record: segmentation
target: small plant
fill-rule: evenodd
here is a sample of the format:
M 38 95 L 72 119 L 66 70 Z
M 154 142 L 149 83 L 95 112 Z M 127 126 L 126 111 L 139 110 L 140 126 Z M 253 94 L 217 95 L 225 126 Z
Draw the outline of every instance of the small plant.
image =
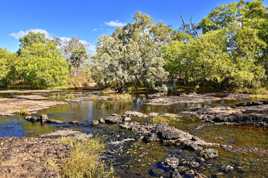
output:
M 113 178 L 114 176 L 113 170 L 112 168 L 108 169 L 104 162 L 100 160 L 100 155 L 101 153 L 104 149 L 104 144 L 98 139 L 82 140 L 84 141 L 78 140 L 76 140 L 68 138 L 63 138 L 62 143 L 67 144 L 71 146 L 71 150 L 70 157 L 68 158 L 63 166 L 62 171 L 62 176 L 68 178 Z
M 52 95 L 48 97 L 50 100 L 62 101 L 74 99 L 76 97 L 72 94 L 62 94 L 58 93 L 53 95 Z
M 30 112 L 24 107 L 20 108 L 20 109 L 16 114 L 20 115 L 21 116 L 25 116 L 30 115 Z
M 169 124 L 169 123 L 171 119 L 171 118 L 164 117 L 160 116 L 156 117 L 155 116 L 152 120 L 153 123 L 156 124 Z

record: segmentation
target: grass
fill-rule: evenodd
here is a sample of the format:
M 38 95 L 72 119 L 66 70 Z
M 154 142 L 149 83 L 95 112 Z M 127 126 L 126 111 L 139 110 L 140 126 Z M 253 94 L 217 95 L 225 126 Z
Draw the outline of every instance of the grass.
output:
M 179 124 L 181 124 L 181 120 L 177 118 L 173 117 L 159 116 L 152 118 L 152 123 L 155 124 L 165 124 L 170 126 L 174 126 L 174 127 Z
M 17 115 L 24 116 L 30 115 L 30 113 L 27 109 L 26 107 L 22 107 L 18 112 L 16 112 Z
M 99 95 L 95 95 L 91 96 L 92 101 L 93 100 L 105 100 L 115 102 L 131 102 L 133 98 L 132 97 L 131 95 L 126 93 L 127 94 L 121 94 L 113 93 L 105 94 L 101 93 L 101 95 L 100 97 Z M 104 99 L 101 97 L 102 95 L 105 99 Z
M 156 116 L 158 117 L 154 117 L 152 120 L 153 124 L 169 124 L 171 119 L 175 119 L 173 118 L 164 117 L 160 116 Z
M 50 95 L 48 98 L 49 100 L 60 101 L 70 100 L 75 98 L 76 97 L 72 94 L 68 94 L 56 93 L 57 94 Z
M 70 145 L 71 147 L 71 152 L 69 157 L 65 162 L 62 169 L 62 174 L 61 172 L 62 177 L 71 178 L 114 178 L 114 172 L 112 168 L 108 168 L 102 160 L 101 162 L 100 155 L 104 149 L 104 145 L 99 139 L 95 138 L 90 139 L 88 140 L 80 141 L 68 138 L 64 138 L 60 141 L 64 144 Z

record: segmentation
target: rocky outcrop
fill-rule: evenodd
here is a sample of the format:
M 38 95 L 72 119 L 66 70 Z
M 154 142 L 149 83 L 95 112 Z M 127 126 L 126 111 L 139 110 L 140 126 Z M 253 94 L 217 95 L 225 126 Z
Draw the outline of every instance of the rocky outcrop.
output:
M 229 107 L 217 107 L 205 109 L 201 109 L 193 113 L 203 120 L 207 122 L 220 123 L 245 124 L 249 124 L 259 126 L 268 126 L 268 105 L 253 105 L 251 106 L 247 106 L 233 107 L 235 108 Z
M 148 105 L 162 106 L 160 105 L 168 106 L 178 104 L 194 104 L 210 102 L 214 102 L 222 100 L 222 98 L 208 95 L 190 94 L 186 95 L 176 96 L 174 96 L 158 97 L 150 99 L 145 103 Z
M 120 125 L 122 128 L 129 129 L 138 133 L 142 136 L 144 141 L 146 142 L 155 141 L 159 141 L 165 144 L 169 145 L 173 145 L 186 147 L 190 148 L 195 151 L 199 151 L 203 150 L 204 147 L 214 147 L 219 146 L 218 144 L 210 143 L 206 142 L 203 140 L 199 138 L 181 130 L 165 125 L 142 125 L 137 122 L 132 122 L 130 123 L 125 123 Z
M 159 141 L 165 144 L 170 145 L 174 145 L 178 146 L 187 147 L 193 150 L 198 152 L 202 151 L 205 147 L 214 147 L 219 146 L 218 144 L 210 143 L 206 142 L 203 140 L 186 132 L 167 125 L 165 125 L 147 124 L 143 125 L 137 122 L 130 122 L 130 120 L 126 121 L 123 119 L 127 116 L 112 115 L 103 119 L 103 123 L 110 124 L 115 124 L 120 125 L 121 128 L 131 130 L 140 135 L 145 142 L 155 141 Z
M 82 123 L 78 121 L 69 121 L 67 122 L 58 120 L 50 119 L 49 118 L 46 114 L 39 115 L 35 114 L 36 115 L 29 115 L 24 118 L 27 121 L 34 123 L 49 124 L 60 125 L 64 125 L 81 126 L 86 126 L 86 124 L 84 123 Z

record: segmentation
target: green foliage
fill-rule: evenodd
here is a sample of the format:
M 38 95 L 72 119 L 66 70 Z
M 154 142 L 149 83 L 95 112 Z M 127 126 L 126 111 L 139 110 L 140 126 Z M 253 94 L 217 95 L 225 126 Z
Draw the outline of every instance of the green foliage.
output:
M 69 63 L 72 69 L 77 70 L 86 59 L 88 59 L 88 56 L 86 48 L 84 44 L 78 39 L 73 38 L 66 44 L 68 45 L 64 46 L 64 52 L 65 56 Z
M 97 83 L 117 89 L 118 91 L 122 91 L 124 87 L 131 85 L 135 87 L 144 86 L 147 88 L 154 88 L 154 86 L 166 79 L 167 73 L 164 69 L 164 60 L 161 53 L 161 46 L 170 41 L 172 37 L 172 30 L 164 24 L 157 24 L 152 21 L 151 17 L 138 12 L 134 18 L 134 22 L 116 30 L 111 36 L 105 36 L 100 39 L 98 43 L 96 55 L 94 57 L 93 76 Z
M 44 88 L 61 86 L 65 85 L 67 81 L 68 71 L 68 66 L 66 60 L 62 56 L 56 46 L 52 41 L 48 43 L 34 43 L 29 46 L 24 46 L 24 48 L 21 48 L 19 57 L 20 57 L 18 64 L 14 67 L 16 67 L 17 79 L 23 85 L 28 86 L 31 88 L 38 88 L 36 89 Z
M 197 39 L 193 39 L 188 42 L 190 43 L 175 42 L 164 48 L 163 51 L 165 55 L 165 59 L 167 60 L 166 68 L 173 76 L 174 77 L 182 79 L 188 82 L 194 82 L 198 83 L 202 82 L 209 81 L 220 83 L 230 74 L 232 67 L 232 62 L 227 52 L 226 45 L 227 41 L 223 31 L 213 31 Z
M 199 23 L 199 27 L 203 33 L 196 37 L 181 32 L 177 33 L 176 38 L 167 46 L 162 49 L 163 54 L 166 61 L 165 68 L 169 73 L 171 79 L 180 79 L 187 83 L 194 83 L 197 85 L 203 85 L 208 82 L 220 88 L 228 87 L 235 88 L 250 88 L 260 86 L 266 80 L 265 69 L 267 69 L 267 27 L 265 31 L 264 29 L 267 25 L 267 8 L 265 8 L 261 0 L 255 0 L 248 2 L 232 3 L 215 8 L 210 14 Z
M 19 40 L 20 42 L 20 49 L 24 48 L 28 46 L 30 46 L 36 43 L 41 43 L 43 44 L 48 43 L 51 41 L 47 39 L 44 33 L 34 32 L 30 32 Z
M 16 63 L 17 59 L 16 55 L 10 52 L 9 52 L 5 49 L 0 48 L 0 87 L 3 88 L 7 87 L 11 79 L 12 79 L 14 66 Z
M 172 78 L 179 78 L 187 82 L 193 82 L 197 84 L 203 84 L 207 82 L 211 82 L 223 88 L 223 84 L 229 84 L 226 86 L 239 87 L 254 87 L 259 86 L 261 82 L 265 77 L 263 66 L 258 64 L 258 59 L 263 43 L 256 37 L 256 33 L 250 29 L 246 29 L 244 28 L 237 31 L 219 30 L 209 32 L 196 39 L 192 39 L 187 43 L 183 43 L 179 41 L 176 41 L 162 49 L 166 60 L 166 68 L 170 73 Z M 233 46 L 228 47 L 231 40 Z

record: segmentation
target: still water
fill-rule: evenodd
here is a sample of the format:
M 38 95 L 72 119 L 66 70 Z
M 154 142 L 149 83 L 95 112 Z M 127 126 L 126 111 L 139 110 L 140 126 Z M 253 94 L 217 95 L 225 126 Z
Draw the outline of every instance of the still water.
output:
M 89 133 L 94 132 L 94 129 L 90 125 L 94 119 L 99 119 L 114 113 L 121 114 L 128 110 L 135 110 L 147 113 L 154 112 L 165 113 L 165 112 L 178 114 L 182 111 L 192 108 L 207 107 L 213 105 L 229 105 L 234 103 L 225 103 L 221 102 L 192 105 L 180 105 L 169 107 L 165 106 L 159 107 L 144 106 L 142 98 L 136 98 L 131 101 L 113 101 L 88 99 L 74 102 L 50 108 L 39 112 L 41 114 L 47 114 L 50 119 L 65 121 L 81 121 L 85 126 L 72 129 L 77 129 Z M 268 128 L 258 128 L 247 126 L 220 126 L 210 125 L 196 129 L 202 124 L 198 119 L 190 117 L 181 117 L 177 119 L 164 119 L 164 122 L 179 129 L 187 131 L 207 141 L 231 145 L 246 150 L 250 148 L 261 151 L 268 150 Z M 170 148 L 154 143 L 150 144 L 146 144 L 139 142 L 135 142 L 125 151 L 129 153 L 128 158 L 124 163 L 127 167 L 124 174 L 121 170 L 122 177 L 126 172 L 141 177 L 155 177 L 150 172 L 151 168 L 155 166 L 157 162 L 163 160 L 168 153 L 174 151 Z M 230 173 L 226 177 L 268 177 L 268 159 L 266 155 L 244 151 L 245 152 L 231 152 L 220 150 L 220 158 L 216 164 L 205 171 L 204 174 L 211 175 L 217 171 L 217 164 L 230 164 L 239 167 L 243 167 L 243 170 Z M 2 117 L 0 120 L 0 137 L 13 137 L 36 136 L 54 131 L 65 126 L 47 125 L 42 125 L 35 123 L 26 122 L 21 116 L 12 116 L 10 117 Z M 116 130 L 110 130 L 107 127 L 106 132 L 116 132 Z M 87 96 L 89 93 L 82 93 L 80 95 Z M 141 120 L 138 122 L 145 122 Z

